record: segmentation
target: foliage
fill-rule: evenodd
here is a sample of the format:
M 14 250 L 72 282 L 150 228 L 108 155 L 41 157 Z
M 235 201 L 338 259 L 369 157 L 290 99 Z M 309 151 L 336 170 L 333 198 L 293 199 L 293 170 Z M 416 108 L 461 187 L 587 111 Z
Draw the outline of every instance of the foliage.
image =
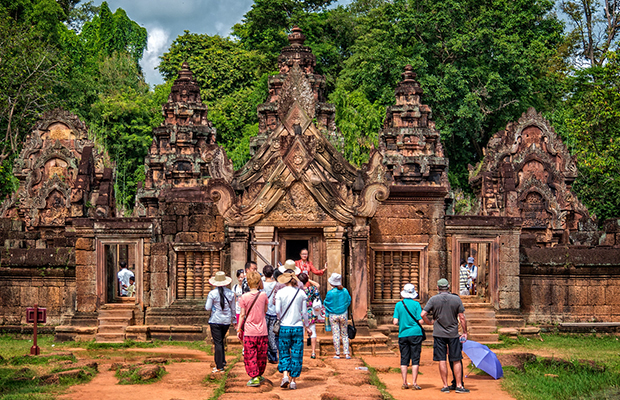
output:
M 287 45 L 287 32 L 293 24 L 297 24 L 300 17 L 323 9 L 331 4 L 334 0 L 255 0 L 250 11 L 246 13 L 241 23 L 233 26 L 233 35 L 237 37 L 246 49 L 255 50 L 266 55 L 273 65 L 281 49 Z
M 0 31 L 4 32 L 0 40 L 0 96 L 0 131 L 3 139 L 0 144 L 0 165 L 6 159 L 19 150 L 29 128 L 41 112 L 55 105 L 51 90 L 57 78 L 58 61 L 54 47 L 42 41 L 38 37 L 40 33 L 33 28 L 24 24 L 18 24 L 0 8 Z M 3 187 L 3 193 L 9 192 Z
M 551 101 L 544 96 L 553 96 L 553 90 L 539 95 L 539 88 L 553 89 L 554 81 L 547 73 L 547 61 L 556 54 L 556 49 L 562 42 L 562 23 L 551 13 L 552 2 L 544 0 L 496 1 L 455 0 L 436 2 L 428 0 L 397 0 L 383 3 L 361 14 L 357 27 L 357 39 L 351 49 L 351 55 L 345 62 L 338 84 L 348 90 L 361 89 L 370 101 L 386 105 L 393 104 L 393 90 L 405 65 L 412 64 L 426 93 L 423 100 L 430 105 L 449 158 L 451 184 L 467 188 L 467 163 L 474 163 L 482 157 L 482 149 L 491 134 L 505 126 L 506 121 L 514 120 L 529 106 L 540 108 Z
M 371 149 L 377 146 L 378 142 L 378 133 L 382 125 L 386 110 L 387 109 L 376 102 L 374 104 L 370 102 L 362 91 L 356 90 L 348 92 L 339 87 L 330 97 L 330 101 L 333 102 L 336 108 L 336 123 L 344 137 L 344 148 L 342 149 L 344 157 L 350 162 L 359 167 L 364 163 L 368 161 Z
M 602 220 L 620 215 L 620 70 L 620 61 L 616 52 L 607 52 L 607 61 L 603 67 L 593 67 L 578 71 L 573 79 L 573 95 L 557 113 L 564 112 L 561 116 L 555 118 L 563 121 L 557 127 L 570 151 L 576 157 L 580 174 L 575 184 L 575 189 L 581 201 Z
M 180 36 L 172 43 L 170 48 L 162 57 L 158 69 L 167 81 L 175 80 L 182 63 L 187 61 L 201 89 L 202 100 L 208 104 L 212 104 L 216 101 L 241 89 L 253 86 L 268 69 L 268 64 L 264 55 L 259 52 L 245 50 L 240 44 L 229 39 L 218 36 L 194 34 L 185 31 L 184 35 Z

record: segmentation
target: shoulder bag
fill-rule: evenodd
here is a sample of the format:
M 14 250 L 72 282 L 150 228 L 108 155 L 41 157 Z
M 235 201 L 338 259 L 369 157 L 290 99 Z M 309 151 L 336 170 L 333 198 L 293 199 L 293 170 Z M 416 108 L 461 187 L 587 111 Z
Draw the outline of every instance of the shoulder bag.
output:
M 422 332 L 422 341 L 425 341 L 427 337 L 424 329 L 419 322 L 412 314 L 408 309 L 404 301 L 401 301 L 404 307 L 407 312 L 415 322 L 420 328 Z
M 356 328 L 354 322 L 353 314 L 351 308 L 351 319 L 352 325 L 347 325 L 347 334 L 348 338 L 352 340 L 353 339 L 356 337 Z
M 246 312 L 243 322 L 243 323 L 239 330 L 240 335 L 239 336 L 240 340 L 243 341 L 244 333 L 243 334 L 244 330 L 245 324 L 252 308 L 256 302 L 261 293 L 260 290 L 255 297 L 251 305 Z
M 298 288 L 293 298 L 289 304 L 285 311 L 282 315 L 282 317 L 275 322 L 272 328 L 272 331 L 277 335 L 279 335 L 280 327 L 280 321 L 286 314 L 293 303 L 296 297 L 300 290 L 299 288 Z

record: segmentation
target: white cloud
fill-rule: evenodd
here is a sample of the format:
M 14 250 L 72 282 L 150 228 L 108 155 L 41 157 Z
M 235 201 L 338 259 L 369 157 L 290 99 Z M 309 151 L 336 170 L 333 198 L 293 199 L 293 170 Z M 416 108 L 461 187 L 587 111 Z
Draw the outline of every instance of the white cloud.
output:
M 163 79 L 159 73 L 155 68 L 159 65 L 159 58 L 168 48 L 172 41 L 170 32 L 158 26 L 147 28 L 148 33 L 147 48 L 141 61 L 141 65 L 145 76 L 146 81 L 152 85 L 163 83 Z

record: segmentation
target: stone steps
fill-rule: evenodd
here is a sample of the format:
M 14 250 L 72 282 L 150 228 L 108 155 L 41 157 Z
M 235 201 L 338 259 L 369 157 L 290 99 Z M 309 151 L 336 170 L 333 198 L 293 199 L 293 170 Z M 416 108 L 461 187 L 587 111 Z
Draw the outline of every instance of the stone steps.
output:
M 123 342 L 126 338 L 126 331 L 127 327 L 134 324 L 134 314 L 135 304 L 127 302 L 125 303 L 113 303 L 103 305 L 98 312 L 98 328 L 95 336 L 96 342 L 109 343 L 116 343 Z

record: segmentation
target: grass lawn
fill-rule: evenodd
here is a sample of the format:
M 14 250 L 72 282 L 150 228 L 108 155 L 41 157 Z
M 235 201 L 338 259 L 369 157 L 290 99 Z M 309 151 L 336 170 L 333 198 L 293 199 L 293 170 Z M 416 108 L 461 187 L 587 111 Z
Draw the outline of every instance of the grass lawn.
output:
M 97 371 L 88 367 L 79 367 L 84 373 L 75 378 L 63 377 L 57 383 L 47 384 L 44 379 L 46 375 L 77 368 L 70 365 L 76 361 L 75 353 L 81 359 L 103 359 L 118 358 L 118 353 L 124 353 L 126 361 L 131 361 L 135 358 L 140 359 L 151 356 L 161 356 L 161 353 L 142 352 L 134 354 L 125 350 L 132 348 L 156 348 L 164 346 L 176 346 L 189 349 L 202 351 L 209 355 L 213 354 L 210 341 L 181 342 L 155 341 L 151 343 L 128 341 L 117 344 L 106 344 L 91 342 L 68 342 L 60 343 L 54 342 L 54 335 L 38 335 L 38 345 L 41 350 L 41 356 L 28 356 L 32 345 L 32 337 L 17 335 L 0 335 L 0 400 L 52 400 L 71 386 L 87 382 L 95 376 Z M 229 353 L 238 356 L 237 351 Z M 174 360 L 178 361 L 194 361 L 192 360 Z
M 505 340 L 503 344 L 498 347 L 545 355 L 524 364 L 522 369 L 511 367 L 505 367 L 505 377 L 501 386 L 517 399 L 539 399 L 543 400 L 574 399 L 620 399 L 620 339 L 616 336 L 541 334 L 542 340 L 534 339 Z

